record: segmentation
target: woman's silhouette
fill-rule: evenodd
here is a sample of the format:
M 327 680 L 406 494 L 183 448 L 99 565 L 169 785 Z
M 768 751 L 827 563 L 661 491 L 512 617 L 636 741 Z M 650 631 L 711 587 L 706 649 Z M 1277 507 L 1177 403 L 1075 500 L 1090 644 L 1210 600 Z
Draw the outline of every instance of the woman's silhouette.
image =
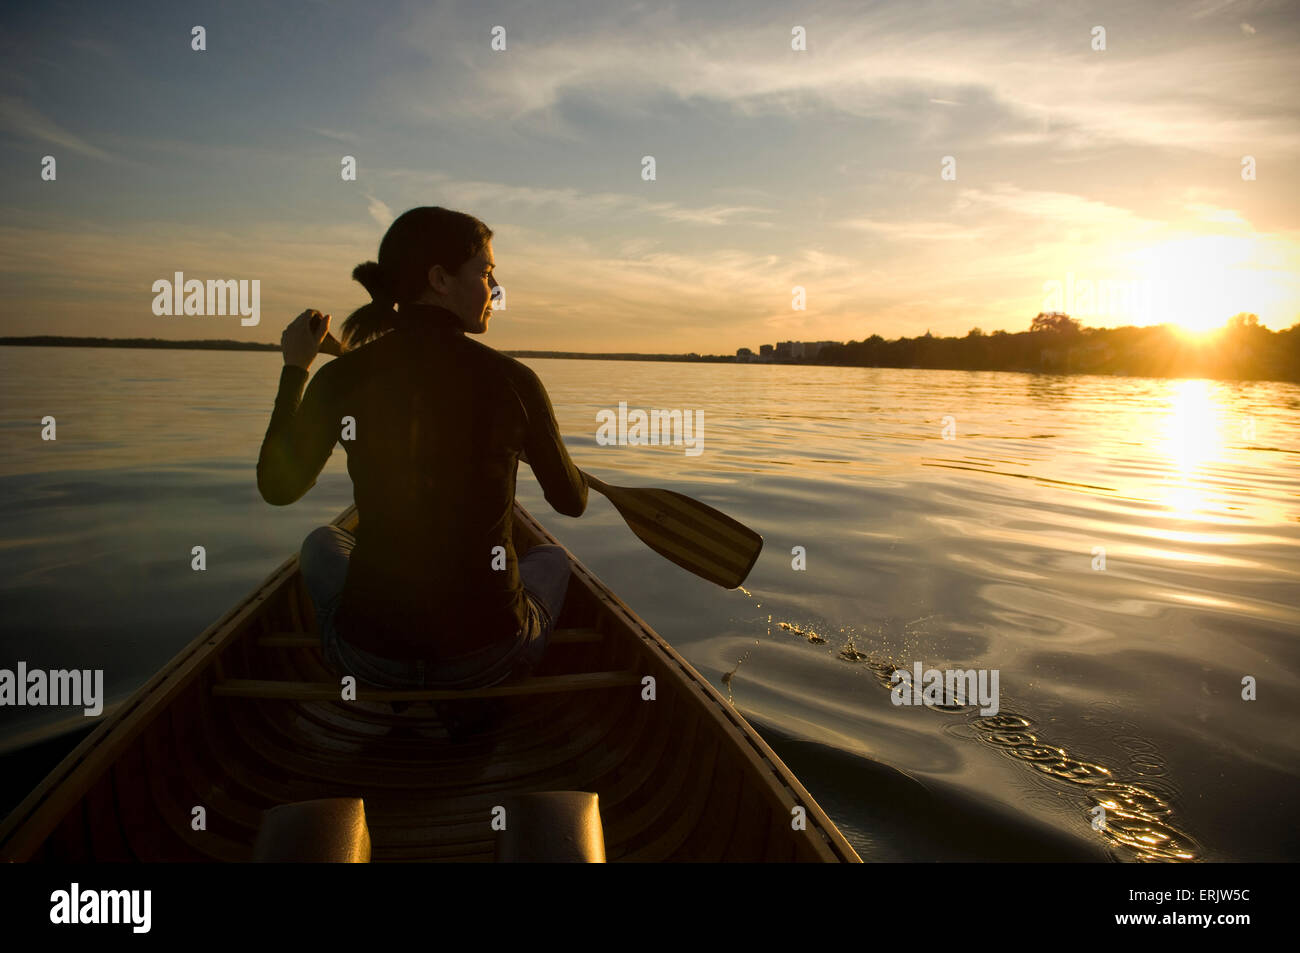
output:
M 524 453 L 552 506 L 562 514 L 579 517 L 586 508 L 587 485 L 563 445 L 546 390 L 531 369 L 467 336 L 485 333 L 491 317 L 494 262 L 490 228 L 473 216 L 435 206 L 411 209 L 395 220 L 381 243 L 377 262 L 365 262 L 352 272 L 374 298 L 343 323 L 344 355 L 320 368 L 303 394 L 310 366 L 329 330 L 329 314 L 312 330 L 313 310 L 298 316 L 281 336 L 285 366 L 258 464 L 258 488 L 267 502 L 287 506 L 313 485 L 337 441 L 345 447 L 359 518 L 356 537 L 330 525 L 314 529 L 301 548 L 301 571 L 315 607 L 326 662 L 372 685 L 418 688 L 481 687 L 533 669 L 561 612 L 569 576 L 567 556 L 561 546 L 537 546 L 517 560 L 511 532 L 517 462 Z

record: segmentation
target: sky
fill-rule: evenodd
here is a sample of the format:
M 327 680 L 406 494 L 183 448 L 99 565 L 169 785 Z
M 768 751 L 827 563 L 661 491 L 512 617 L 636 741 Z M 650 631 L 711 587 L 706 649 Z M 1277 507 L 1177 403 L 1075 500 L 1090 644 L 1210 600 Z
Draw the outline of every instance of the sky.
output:
M 5 4 L 0 17 L 0 335 L 46 334 L 278 341 L 284 325 L 308 306 L 332 314 L 334 326 L 369 297 L 350 277 L 354 265 L 375 258 L 386 227 L 406 208 L 435 204 L 471 213 L 489 224 L 504 302 L 482 341 L 500 349 L 726 353 L 767 343 L 1025 330 L 1040 310 L 1065 310 L 1090 327 L 1175 322 L 1196 331 L 1248 310 L 1274 330 L 1300 322 L 1300 1 L 1210 0 L 1158 3 L 720 2 L 303 2 Z M 187 278 L 260 281 L 258 324 L 230 315 L 155 315 L 153 283 L 181 271 Z M 356 181 L 342 178 L 343 156 L 356 158 Z M 205 50 L 192 49 L 194 26 L 205 28 Z

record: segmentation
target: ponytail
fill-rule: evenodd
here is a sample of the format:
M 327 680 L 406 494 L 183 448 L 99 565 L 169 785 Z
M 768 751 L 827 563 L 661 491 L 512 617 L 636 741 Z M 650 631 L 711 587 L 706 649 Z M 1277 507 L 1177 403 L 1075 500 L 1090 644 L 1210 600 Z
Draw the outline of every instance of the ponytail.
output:
M 396 300 L 389 277 L 377 262 L 367 261 L 353 269 L 352 278 L 362 284 L 373 300 L 352 313 L 345 321 L 342 327 L 342 344 L 345 351 L 380 335 L 394 326 Z

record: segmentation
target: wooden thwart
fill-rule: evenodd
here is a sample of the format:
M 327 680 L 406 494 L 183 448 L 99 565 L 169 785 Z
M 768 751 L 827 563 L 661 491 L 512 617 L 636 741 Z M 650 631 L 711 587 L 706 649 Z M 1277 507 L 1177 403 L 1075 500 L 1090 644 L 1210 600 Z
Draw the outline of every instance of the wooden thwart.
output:
M 267 648 L 317 648 L 320 644 L 319 638 L 303 631 L 271 634 L 257 639 L 257 646 Z M 566 628 L 554 630 L 548 641 L 548 645 L 557 644 L 570 644 L 593 643 L 601 641 L 605 636 L 599 630 L 588 628 Z
M 358 685 L 356 701 L 433 701 L 558 693 L 638 685 L 643 677 L 640 671 L 626 670 L 533 677 L 485 688 L 456 690 L 384 689 Z M 289 700 L 296 701 L 342 701 L 340 684 L 246 679 L 228 679 L 215 682 L 211 692 L 215 696 Z

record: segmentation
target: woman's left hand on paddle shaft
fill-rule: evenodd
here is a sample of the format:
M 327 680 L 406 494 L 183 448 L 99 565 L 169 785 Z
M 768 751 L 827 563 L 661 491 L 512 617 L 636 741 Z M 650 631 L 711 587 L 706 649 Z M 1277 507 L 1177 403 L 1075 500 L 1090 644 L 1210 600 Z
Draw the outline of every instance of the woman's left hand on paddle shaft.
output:
M 323 315 L 318 311 L 309 308 L 292 321 L 282 334 L 281 347 L 285 364 L 309 369 L 310 365 L 321 349 L 321 343 L 329 333 L 330 315 Z M 313 331 L 312 324 L 313 318 L 320 319 L 318 327 Z

